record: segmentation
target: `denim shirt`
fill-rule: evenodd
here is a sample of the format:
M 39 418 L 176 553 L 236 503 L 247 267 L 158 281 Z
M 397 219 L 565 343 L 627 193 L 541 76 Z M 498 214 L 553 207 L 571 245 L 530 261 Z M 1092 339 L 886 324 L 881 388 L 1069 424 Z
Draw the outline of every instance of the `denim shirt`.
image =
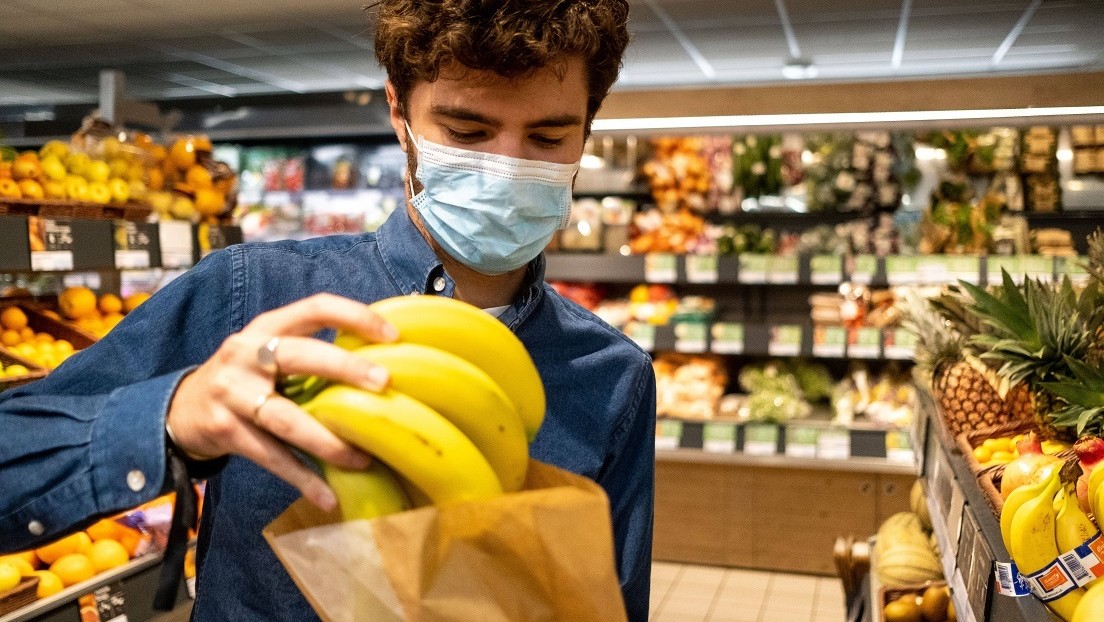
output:
M 98 517 L 129 509 L 158 495 L 165 488 L 165 416 L 181 377 L 209 358 L 226 338 L 259 314 L 324 291 L 368 303 L 388 297 L 413 294 L 452 295 L 454 284 L 404 209 L 398 209 L 377 233 L 235 246 L 209 256 L 125 318 L 105 339 L 71 358 L 43 380 L 0 394 L 0 553 L 40 545 Z M 540 373 L 548 396 L 547 416 L 530 450 L 534 458 L 594 479 L 609 494 L 618 570 L 630 621 L 648 619 L 654 472 L 655 381 L 649 357 L 622 334 L 543 284 L 544 261 L 542 256 L 529 265 L 527 282 L 517 299 L 499 318 L 524 342 Z M 310 620 L 316 617 L 261 535 L 262 529 L 300 496 L 295 489 L 249 460 L 234 457 L 208 485 L 198 547 L 199 569 L 194 617 L 199 620 Z

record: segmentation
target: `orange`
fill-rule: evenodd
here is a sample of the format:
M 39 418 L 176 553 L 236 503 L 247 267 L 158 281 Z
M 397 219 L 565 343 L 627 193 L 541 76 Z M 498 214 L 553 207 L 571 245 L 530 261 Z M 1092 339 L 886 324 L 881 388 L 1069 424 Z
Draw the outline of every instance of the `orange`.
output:
M 33 568 L 37 568 L 40 562 L 34 551 L 27 550 L 29 551 L 24 551 L 0 556 L 0 561 L 10 560 L 15 559 L 24 561 Z
M 34 330 L 29 327 L 25 327 L 19 331 L 21 337 L 24 342 L 30 342 L 34 340 L 36 334 Z
M 5 309 L 0 313 L 0 325 L 7 329 L 18 331 L 22 330 L 28 326 L 28 319 L 25 313 L 22 309 L 13 306 Z
M 90 538 L 87 533 L 80 531 L 72 534 L 38 549 L 34 551 L 38 558 L 45 564 L 52 564 L 67 554 L 82 553 L 88 550 L 92 543 Z
M 21 343 L 22 339 L 18 331 L 9 329 L 0 333 L 0 344 L 7 347 L 13 347 Z
M 169 153 L 169 161 L 180 170 L 188 169 L 196 164 L 196 152 L 194 142 L 189 139 L 182 138 L 174 142 Z
M 220 191 L 209 188 L 198 188 L 195 192 L 194 204 L 196 211 L 205 216 L 217 216 L 225 210 L 226 204 L 226 198 Z
M 108 314 L 121 312 L 123 307 L 123 302 L 117 295 L 109 293 L 100 297 L 98 309 L 104 314 Z
M 5 564 L 13 566 L 17 569 L 22 577 L 27 577 L 34 576 L 35 568 L 23 558 L 12 555 L 0 557 L 0 566 Z
M 213 183 L 211 174 L 207 169 L 200 165 L 195 165 L 190 167 L 187 171 L 185 178 L 186 183 L 197 189 L 202 188 L 210 188 Z
M 16 587 L 21 582 L 22 578 L 20 571 L 15 565 L 10 563 L 0 562 L 0 595 Z
M 138 292 L 126 297 L 124 301 L 124 312 L 129 313 L 135 310 L 140 305 L 150 298 L 151 294 L 144 292 Z
M 47 333 L 38 333 L 35 337 L 35 342 L 39 344 L 49 344 L 54 342 L 55 338 L 51 335 Z
M 97 308 L 97 302 L 96 295 L 89 289 L 85 287 L 79 287 L 75 288 L 67 288 L 59 297 L 59 307 L 62 314 L 70 319 L 77 320 L 91 315 L 95 313 Z
M 51 571 L 41 570 L 34 573 L 39 576 L 39 583 L 37 589 L 37 597 L 41 599 L 57 593 L 64 589 L 64 585 L 59 577 Z
M 111 313 L 104 316 L 102 320 L 102 326 L 105 331 L 109 331 L 112 329 L 123 320 L 125 316 L 121 313 Z
M 73 553 L 61 557 L 50 566 L 50 572 L 54 573 L 60 579 L 62 584 L 67 587 L 89 580 L 95 575 L 96 571 L 88 556 L 78 553 Z
M 54 352 L 62 356 L 72 354 L 75 350 L 72 344 L 66 340 L 56 340 L 53 345 L 54 347 Z
M 130 560 L 129 555 L 125 547 L 117 541 L 112 539 L 103 539 L 94 543 L 89 551 L 88 556 L 96 573 L 104 572 L 104 571 L 124 565 Z

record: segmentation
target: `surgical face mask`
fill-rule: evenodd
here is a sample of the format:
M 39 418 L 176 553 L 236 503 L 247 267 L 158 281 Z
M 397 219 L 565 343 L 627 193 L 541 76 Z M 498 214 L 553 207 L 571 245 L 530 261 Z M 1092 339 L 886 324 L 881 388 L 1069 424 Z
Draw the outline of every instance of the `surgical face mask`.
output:
M 424 187 L 416 196 L 411 182 L 412 203 L 432 237 L 449 255 L 469 268 L 488 275 L 502 274 L 524 266 L 538 256 L 551 239 L 555 231 L 566 227 L 570 211 L 572 182 L 579 163 L 563 164 L 514 158 L 434 144 L 423 137 L 415 139 L 408 124 L 406 129 L 418 152 L 417 177 Z

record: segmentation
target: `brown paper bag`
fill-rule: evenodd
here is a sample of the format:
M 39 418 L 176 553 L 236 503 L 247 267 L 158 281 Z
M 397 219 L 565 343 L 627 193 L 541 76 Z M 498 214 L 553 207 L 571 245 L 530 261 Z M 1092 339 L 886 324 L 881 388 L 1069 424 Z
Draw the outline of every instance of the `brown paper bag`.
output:
M 301 499 L 263 530 L 265 538 L 320 617 L 328 622 L 392 620 L 474 622 L 548 620 L 582 622 L 615 622 L 627 619 L 616 573 L 608 501 L 602 489 L 589 479 L 531 460 L 524 490 L 486 501 L 459 504 L 441 508 L 428 507 L 370 520 L 342 523 L 336 513 L 326 514 Z

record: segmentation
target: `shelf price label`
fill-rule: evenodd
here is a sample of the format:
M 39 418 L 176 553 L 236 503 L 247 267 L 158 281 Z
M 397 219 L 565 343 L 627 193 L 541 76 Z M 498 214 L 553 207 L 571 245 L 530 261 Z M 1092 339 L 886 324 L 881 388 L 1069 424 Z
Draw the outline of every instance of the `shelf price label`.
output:
M 645 281 L 649 283 L 675 283 L 677 280 L 677 258 L 674 254 L 660 253 L 650 253 L 645 256 Z
M 915 458 L 910 431 L 908 429 L 888 430 L 885 437 L 886 445 L 886 456 L 889 461 L 909 464 L 913 463 Z
M 655 446 L 656 450 L 675 450 L 679 448 L 682 435 L 682 422 L 674 419 L 662 419 L 657 422 Z
M 799 279 L 799 259 L 795 256 L 771 256 L 769 262 L 768 280 L 770 283 L 787 284 L 797 283 Z
M 28 218 L 28 234 L 31 254 L 31 270 L 36 271 L 65 271 L 74 269 L 73 256 L 73 234 L 71 221 L 64 219 L 51 219 L 32 216 Z
M 909 330 L 904 328 L 888 329 L 885 336 L 885 350 L 884 355 L 886 359 L 909 360 L 915 358 L 916 351 L 918 340 L 916 334 Z
M 706 422 L 703 427 L 703 450 L 707 452 L 729 454 L 736 452 L 736 443 L 737 437 L 735 424 L 722 422 Z
M 948 276 L 951 280 L 956 281 L 960 280 L 977 285 L 980 281 L 980 257 L 972 255 L 951 255 L 946 258 Z
M 947 256 L 943 255 L 926 255 L 917 258 L 917 282 L 925 284 L 941 284 L 949 282 L 951 280 Z
M 854 358 L 868 358 L 866 359 L 879 358 L 881 355 L 882 341 L 882 330 L 875 327 L 861 327 L 853 331 L 851 341 L 848 347 L 848 356 Z
M 154 225 L 142 224 L 130 221 L 118 220 L 114 222 L 115 266 L 119 269 L 148 269 L 151 265 L 150 250 L 153 244 L 153 237 L 156 235 Z
M 776 325 L 771 327 L 771 331 L 770 340 L 768 346 L 768 354 L 772 356 L 796 356 L 800 354 L 802 342 L 802 329 L 800 325 Z
M 722 354 L 740 354 L 744 352 L 744 325 L 739 323 L 723 322 L 712 325 L 711 333 L 712 339 L 710 345 L 710 350 L 715 353 Z
M 718 259 L 717 255 L 690 255 L 685 257 L 686 275 L 687 281 L 691 283 L 717 283 L 718 279 Z
M 750 254 L 747 253 L 739 255 L 739 280 L 742 283 L 757 284 L 767 282 L 771 256 L 763 254 Z
M 778 443 L 780 431 L 779 426 L 773 424 L 749 423 L 744 427 L 745 433 L 743 452 L 748 455 L 768 456 L 777 454 Z
M 675 324 L 674 328 L 675 340 L 675 351 L 683 353 L 703 353 L 707 351 L 707 336 L 708 332 L 707 325 L 701 322 L 680 322 Z
M 817 447 L 816 452 L 817 458 L 836 460 L 845 460 L 850 458 L 850 434 L 847 429 L 831 428 L 829 429 L 821 430 L 817 438 Z
M 201 258 L 205 257 L 214 252 L 228 247 L 230 244 L 226 236 L 226 230 L 217 226 L 212 226 L 205 224 L 200 224 L 196 230 L 196 234 Z
M 815 458 L 817 454 L 818 439 L 821 431 L 817 428 L 803 426 L 791 425 L 786 428 L 785 455 L 790 457 L 807 458 Z
M 190 223 L 177 221 L 160 221 L 159 226 L 159 239 L 161 247 L 161 266 L 168 269 L 187 268 L 192 266 L 193 260 L 192 227 Z
M 842 279 L 842 261 L 840 256 L 832 255 L 821 255 L 811 256 L 810 263 L 811 272 L 810 276 L 812 284 L 832 285 L 840 283 Z
M 846 330 L 840 326 L 835 326 L 817 325 L 814 329 L 813 355 L 818 357 L 831 358 L 844 358 L 847 339 Z
M 104 586 L 78 598 L 79 611 L 81 621 L 94 620 L 102 622 L 127 622 L 128 618 L 125 612 L 126 606 L 126 598 L 123 588 L 123 584 L 120 580 L 114 584 Z
M 656 326 L 640 322 L 632 322 L 626 328 L 626 335 L 638 345 L 642 349 L 649 352 L 653 350 L 655 346 Z
M 892 285 L 905 285 L 914 284 L 919 282 L 918 266 L 918 257 L 914 256 L 890 256 L 886 258 L 886 274 L 888 283 Z
M 864 254 L 851 256 L 849 275 L 852 282 L 860 284 L 871 284 L 877 271 L 877 258 L 875 255 Z
M 1003 283 L 1002 270 L 1008 272 L 1013 281 L 1019 284 L 1023 282 L 1024 272 L 1021 256 L 1003 256 L 991 255 L 987 257 L 987 283 L 991 285 Z

